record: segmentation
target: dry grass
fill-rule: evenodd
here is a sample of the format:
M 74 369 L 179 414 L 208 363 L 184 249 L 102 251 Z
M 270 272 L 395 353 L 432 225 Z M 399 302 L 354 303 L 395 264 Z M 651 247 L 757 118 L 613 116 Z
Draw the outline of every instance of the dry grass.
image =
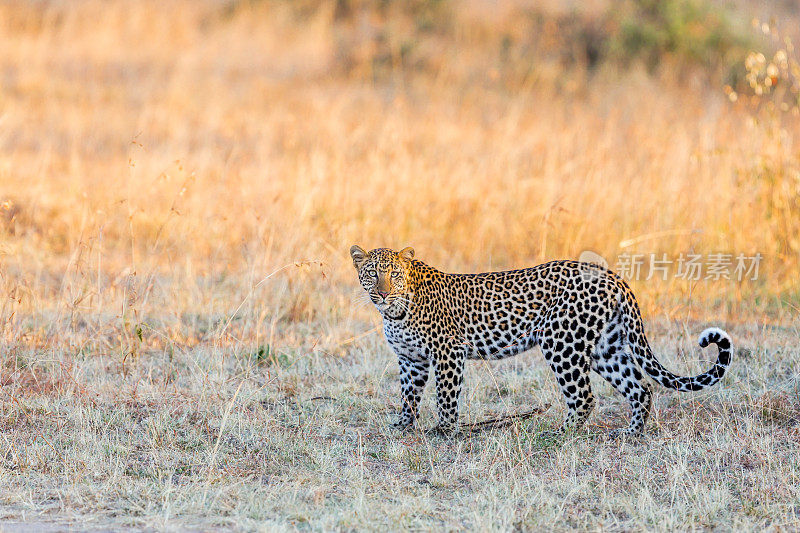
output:
M 651 529 L 800 527 L 798 290 L 800 235 L 797 125 L 756 122 L 745 97 L 734 104 L 702 75 L 603 70 L 593 75 L 542 58 L 498 67 L 486 39 L 513 26 L 513 9 L 494 20 L 475 1 L 459 15 L 457 41 L 425 40 L 426 68 L 370 63 L 360 41 L 351 47 L 343 70 L 342 35 L 358 35 L 336 19 L 332 5 L 299 16 L 280 2 L 251 3 L 229 11 L 216 3 L 84 3 L 75 4 L 12 2 L 0 6 L 0 232 L 0 322 L 0 519 L 53 521 L 86 527 L 383 529 L 389 528 Z M 496 364 L 470 365 L 463 411 L 470 421 L 548 403 L 554 406 L 541 418 L 450 442 L 421 435 L 397 436 L 387 426 L 397 404 L 397 371 L 373 310 L 355 306 L 357 287 L 346 252 L 354 241 L 368 247 L 414 245 L 420 258 L 447 270 L 470 271 L 521 266 L 592 250 L 611 258 L 622 251 L 668 253 L 730 251 L 764 255 L 758 282 L 655 280 L 635 284 L 657 351 L 670 367 L 686 374 L 707 366 L 692 347 L 701 328 L 713 324 L 729 328 L 738 349 L 729 378 L 709 392 L 693 395 L 659 394 L 646 441 L 623 444 L 605 441 L 606 425 L 623 425 L 626 405 L 599 381 L 601 403 L 586 432 L 560 443 L 536 436 L 561 418 L 559 394 L 538 352 Z M 368 20 L 357 31 L 367 32 L 393 21 Z M 432 425 L 432 399 L 427 397 L 423 416 Z

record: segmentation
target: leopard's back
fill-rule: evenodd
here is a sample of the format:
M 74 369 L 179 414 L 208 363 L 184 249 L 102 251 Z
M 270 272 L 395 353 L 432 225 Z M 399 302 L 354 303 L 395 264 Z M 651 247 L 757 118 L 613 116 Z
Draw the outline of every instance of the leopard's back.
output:
M 467 359 L 499 359 L 517 354 L 536 346 L 538 333 L 552 308 L 582 299 L 586 306 L 572 305 L 584 308 L 586 313 L 606 313 L 609 294 L 618 292 L 621 288 L 620 279 L 611 272 L 594 265 L 572 261 L 553 261 L 530 268 L 474 274 L 457 274 L 428 271 L 429 283 L 423 283 L 414 299 L 412 327 L 425 329 L 424 337 L 439 334 L 458 337 L 463 344 Z M 438 303 L 424 306 L 424 301 Z

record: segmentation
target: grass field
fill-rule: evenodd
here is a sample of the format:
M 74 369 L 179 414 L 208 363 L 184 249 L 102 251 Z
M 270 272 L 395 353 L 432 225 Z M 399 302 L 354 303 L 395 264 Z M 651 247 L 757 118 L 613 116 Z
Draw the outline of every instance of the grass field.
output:
M 499 530 L 800 529 L 800 288 L 800 123 L 775 93 L 757 96 L 736 85 L 726 93 L 723 68 L 666 54 L 655 69 L 637 60 L 591 66 L 570 58 L 572 37 L 558 37 L 571 10 L 549 1 L 538 12 L 521 0 L 496 3 L 473 0 L 451 12 L 447 2 L 414 2 L 419 10 L 382 11 L 369 2 L 85 2 L 11 2 L 0 8 L 0 531 L 34 527 L 197 529 L 495 529 Z M 762 254 L 757 280 L 655 278 L 633 282 L 655 351 L 667 367 L 681 374 L 700 373 L 717 355 L 695 347 L 698 333 L 712 324 L 729 330 L 736 349 L 731 370 L 716 388 L 692 395 L 658 389 L 645 440 L 607 441 L 607 429 L 627 423 L 627 403 L 600 380 L 593 381 L 600 402 L 585 431 L 562 441 L 540 436 L 562 420 L 560 393 L 538 350 L 500 363 L 469 363 L 461 414 L 470 422 L 550 404 L 541 417 L 454 439 L 395 433 L 389 426 L 399 405 L 397 363 L 382 337 L 378 312 L 363 305 L 347 248 L 355 242 L 367 248 L 415 246 L 417 257 L 443 270 L 469 272 L 527 266 L 592 250 L 613 262 L 622 254 Z M 740 2 L 736 20 L 797 17 Z M 601 21 L 605 3 L 592 4 L 577 20 Z M 423 402 L 424 425 L 435 424 L 430 390 Z M 528 23 L 545 28 L 533 42 Z

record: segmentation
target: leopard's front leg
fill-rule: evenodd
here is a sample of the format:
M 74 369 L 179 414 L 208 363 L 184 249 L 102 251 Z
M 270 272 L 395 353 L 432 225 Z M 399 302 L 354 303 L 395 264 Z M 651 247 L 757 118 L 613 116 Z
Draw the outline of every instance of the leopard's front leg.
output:
M 402 409 L 395 427 L 399 429 L 405 429 L 414 425 L 418 417 L 418 406 L 429 376 L 429 369 L 430 365 L 429 361 L 414 361 L 400 355 L 399 359 Z
M 438 354 L 434 363 L 434 367 L 437 395 L 437 406 L 440 431 L 451 434 L 457 430 L 459 401 L 459 397 L 462 390 L 465 355 L 459 347 L 453 346 L 443 350 Z

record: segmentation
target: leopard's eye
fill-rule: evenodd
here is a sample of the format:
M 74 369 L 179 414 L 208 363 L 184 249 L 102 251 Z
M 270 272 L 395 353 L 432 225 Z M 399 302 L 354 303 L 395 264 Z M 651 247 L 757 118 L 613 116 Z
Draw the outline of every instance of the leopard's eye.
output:
M 391 277 L 394 279 L 396 279 L 400 277 L 400 271 L 394 271 L 391 273 Z
M 374 270 L 368 270 L 367 273 L 370 277 L 375 277 L 377 276 L 377 272 Z

